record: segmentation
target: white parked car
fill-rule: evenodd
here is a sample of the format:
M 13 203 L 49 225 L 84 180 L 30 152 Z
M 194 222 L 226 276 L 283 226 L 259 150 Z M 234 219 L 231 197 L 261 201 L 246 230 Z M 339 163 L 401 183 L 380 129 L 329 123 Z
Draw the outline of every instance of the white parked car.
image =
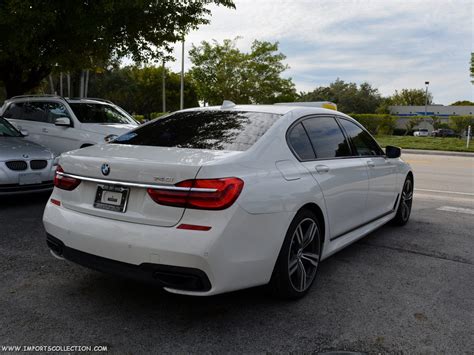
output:
M 1 116 L 7 119 L 19 129 L 26 129 L 29 133 L 29 140 L 49 148 L 57 155 L 67 151 L 73 150 L 96 144 L 102 143 L 137 127 L 138 123 L 124 110 L 108 101 L 99 99 L 67 99 L 57 96 L 46 96 L 26 95 L 14 97 L 6 101 L 0 111 Z
M 428 129 L 419 129 L 413 132 L 413 136 L 418 137 L 427 137 L 429 136 L 429 132 Z
M 192 295 L 210 295 L 269 283 L 277 294 L 291 299 L 303 296 L 314 281 L 320 261 L 390 221 L 403 225 L 409 220 L 413 193 L 413 174 L 408 164 L 400 160 L 400 148 L 388 147 L 385 153 L 366 130 L 349 116 L 329 109 L 291 106 L 228 105 L 184 110 L 150 122 L 104 145 L 90 147 L 61 155 L 55 179 L 55 187 L 43 217 L 48 244 L 54 255 L 94 269 L 157 283 L 170 292 Z

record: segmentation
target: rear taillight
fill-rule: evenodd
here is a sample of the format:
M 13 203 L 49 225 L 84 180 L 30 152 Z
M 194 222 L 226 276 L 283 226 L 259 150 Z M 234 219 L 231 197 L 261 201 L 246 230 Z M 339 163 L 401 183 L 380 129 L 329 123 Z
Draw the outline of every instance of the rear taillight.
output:
M 241 193 L 244 183 L 241 179 L 233 177 L 228 178 L 210 179 L 202 179 L 186 180 L 176 184 L 176 189 L 170 189 L 150 188 L 147 190 L 150 197 L 157 203 L 163 205 L 194 209 L 217 210 L 225 209 L 232 205 Z
M 81 182 L 81 180 L 67 176 L 62 175 L 61 173 L 65 173 L 64 172 L 63 168 L 59 165 L 57 165 L 57 166 L 54 178 L 54 186 L 60 189 L 66 190 L 70 191 L 75 189 Z

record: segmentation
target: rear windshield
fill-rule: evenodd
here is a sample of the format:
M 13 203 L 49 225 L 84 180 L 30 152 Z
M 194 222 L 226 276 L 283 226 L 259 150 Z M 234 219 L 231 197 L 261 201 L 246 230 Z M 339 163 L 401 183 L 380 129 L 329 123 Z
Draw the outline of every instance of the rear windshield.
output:
M 115 139 L 113 143 L 137 145 L 169 147 L 221 150 L 246 151 L 282 116 L 274 114 L 251 112 L 222 111 L 218 110 L 204 110 L 200 111 L 180 112 L 159 119 Z

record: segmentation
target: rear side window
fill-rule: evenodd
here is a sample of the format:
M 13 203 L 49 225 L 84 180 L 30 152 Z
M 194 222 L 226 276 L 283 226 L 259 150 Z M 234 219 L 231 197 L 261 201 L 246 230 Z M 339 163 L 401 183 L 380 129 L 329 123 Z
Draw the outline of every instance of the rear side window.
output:
M 75 115 L 82 123 L 110 124 L 135 124 L 135 122 L 117 109 L 112 106 L 104 104 L 86 103 L 69 103 L 69 104 Z
M 115 139 L 113 143 L 137 145 L 171 147 L 202 149 L 223 150 L 244 151 L 251 147 L 281 116 L 267 113 L 209 110 L 181 112 L 159 119 Z
M 54 123 L 56 118 L 63 117 L 71 117 L 63 104 L 55 102 L 45 102 L 35 101 L 33 102 L 25 102 L 11 103 L 5 111 L 3 115 L 5 118 L 49 123 Z
M 357 151 L 360 156 L 384 155 L 384 153 L 377 143 L 368 133 L 352 122 L 344 119 L 339 119 L 340 122 L 347 134 L 350 138 Z
M 319 159 L 327 159 L 340 157 L 351 156 L 351 151 L 347 141 L 339 126 L 333 117 L 326 117 L 317 117 L 306 119 L 302 123 L 308 134 L 316 153 L 316 157 Z
M 292 128 L 288 135 L 288 143 L 300 160 L 308 160 L 315 159 L 315 155 L 308 136 L 306 132 L 301 123 L 299 123 Z

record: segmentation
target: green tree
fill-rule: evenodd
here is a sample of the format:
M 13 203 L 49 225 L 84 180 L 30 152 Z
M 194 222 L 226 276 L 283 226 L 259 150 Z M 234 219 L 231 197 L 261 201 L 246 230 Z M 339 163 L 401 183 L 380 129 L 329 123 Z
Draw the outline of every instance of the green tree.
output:
M 420 124 L 423 120 L 424 116 L 411 116 L 406 123 L 406 130 L 404 135 L 411 134 L 411 133 L 416 126 Z
M 308 102 L 309 101 L 331 101 L 338 105 L 338 110 L 349 113 L 375 113 L 377 108 L 381 104 L 382 99 L 377 89 L 372 87 L 369 83 L 365 82 L 359 86 L 355 83 L 345 82 L 339 78 L 328 86 L 321 86 L 310 92 L 301 94 L 298 101 Z
M 474 53 L 471 52 L 470 69 L 470 77 L 474 79 Z M 471 80 L 471 83 L 474 84 L 474 80 Z
M 282 78 L 281 74 L 289 67 L 282 62 L 286 58 L 283 54 L 278 52 L 278 43 L 273 43 L 254 40 L 249 53 L 241 52 L 236 46 L 237 38 L 233 40 L 227 39 L 220 43 L 215 40 L 211 42 L 204 41 L 198 46 L 193 46 L 189 54 L 193 66 L 189 72 L 195 85 L 200 100 L 211 105 L 221 104 L 225 100 L 231 100 L 237 103 L 244 104 L 248 103 L 267 104 L 283 101 L 295 101 L 297 92 L 291 79 Z
M 442 121 L 441 123 L 441 117 L 435 116 L 431 116 L 429 119 L 429 121 L 432 125 L 435 130 L 441 128 Z
M 89 96 L 109 99 L 129 112 L 142 115 L 146 118 L 151 118 L 157 115 L 155 114 L 162 111 L 162 67 L 147 66 L 147 67 L 128 66 L 121 68 L 113 68 L 109 70 L 92 75 L 90 81 Z M 180 105 L 180 75 L 176 73 L 166 70 L 166 107 L 167 111 L 171 111 L 178 110 Z M 189 76 L 185 75 L 185 79 L 184 104 L 185 108 L 199 106 L 195 88 Z
M 113 58 L 129 57 L 138 62 L 146 62 L 167 55 L 171 48 L 171 44 L 181 39 L 186 32 L 208 22 L 209 5 L 214 4 L 234 7 L 232 0 L 186 1 L 132 0 L 128 1 L 114 0 L 78 1 L 50 0 L 1 0 L 0 5 L 0 80 L 4 83 L 7 97 L 24 93 L 37 87 L 43 78 L 47 77 L 54 67 L 62 71 L 92 68 L 106 64 Z
M 449 124 L 452 129 L 458 133 L 461 134 L 466 131 L 467 131 L 469 125 L 470 127 L 471 125 L 471 129 L 474 129 L 474 116 L 470 115 L 465 115 L 467 116 L 450 116 L 449 119 Z
M 425 105 L 426 97 L 427 95 L 428 97 L 427 103 L 428 105 L 432 104 L 432 100 L 433 98 L 431 93 L 426 94 L 425 90 L 421 89 L 403 89 L 400 91 L 396 90 L 394 94 L 390 97 L 390 105 L 414 106 L 418 105 L 421 106 Z
M 449 105 L 452 106 L 474 106 L 474 102 L 466 100 L 460 100 L 462 101 L 457 101 Z

